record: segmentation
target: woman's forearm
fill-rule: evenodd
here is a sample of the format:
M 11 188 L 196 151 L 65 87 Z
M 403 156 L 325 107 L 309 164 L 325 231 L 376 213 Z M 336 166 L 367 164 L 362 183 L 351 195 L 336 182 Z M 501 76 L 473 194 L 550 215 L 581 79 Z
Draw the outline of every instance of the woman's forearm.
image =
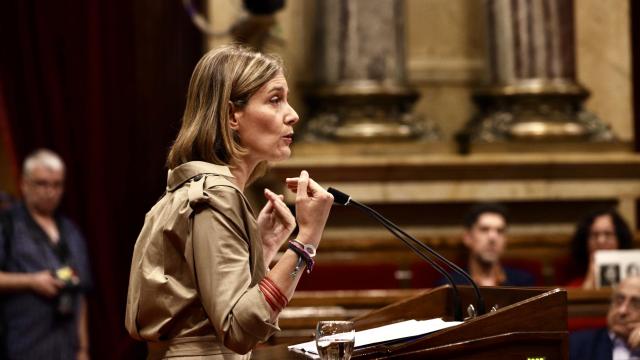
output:
M 264 263 L 267 268 L 270 268 L 270 265 L 273 260 L 278 252 L 279 248 L 280 247 L 273 247 L 263 246 L 263 255 Z

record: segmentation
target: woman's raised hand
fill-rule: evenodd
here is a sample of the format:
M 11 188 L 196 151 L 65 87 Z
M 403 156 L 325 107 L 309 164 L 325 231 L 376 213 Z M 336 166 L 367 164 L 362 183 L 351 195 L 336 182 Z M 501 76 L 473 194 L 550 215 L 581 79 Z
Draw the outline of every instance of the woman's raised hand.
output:
M 265 261 L 265 265 L 268 266 L 280 247 L 289 237 L 295 228 L 296 222 L 294 217 L 289 209 L 283 201 L 283 196 L 276 194 L 269 189 L 265 189 L 264 194 L 267 199 L 267 203 L 260 212 L 257 219 L 258 226 L 260 231 L 263 249 L 263 256 Z
M 296 216 L 299 227 L 299 233 L 298 237 L 299 241 L 313 245 L 317 247 L 320 241 L 322 233 L 328 217 L 333 201 L 333 196 L 329 193 L 316 182 L 309 178 L 308 171 L 302 170 L 299 177 L 286 179 L 287 187 L 296 193 Z

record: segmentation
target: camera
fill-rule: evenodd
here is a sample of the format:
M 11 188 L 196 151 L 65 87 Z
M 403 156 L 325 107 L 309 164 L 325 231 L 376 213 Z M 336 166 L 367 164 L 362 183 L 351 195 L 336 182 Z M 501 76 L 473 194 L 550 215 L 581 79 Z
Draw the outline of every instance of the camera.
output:
M 64 283 L 64 287 L 60 291 L 56 299 L 56 312 L 59 317 L 64 318 L 73 316 L 76 298 L 76 293 L 79 287 L 80 280 L 73 268 L 69 266 L 65 266 L 55 270 L 53 275 Z

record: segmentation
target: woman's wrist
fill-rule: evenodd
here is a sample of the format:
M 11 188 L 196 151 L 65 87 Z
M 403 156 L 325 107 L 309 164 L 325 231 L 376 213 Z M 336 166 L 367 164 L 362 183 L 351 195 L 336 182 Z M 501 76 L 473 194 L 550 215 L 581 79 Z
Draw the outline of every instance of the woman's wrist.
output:
M 302 242 L 297 239 L 294 239 L 290 241 L 298 245 L 311 257 L 315 257 L 317 249 L 314 245 Z
M 277 253 L 279 249 L 280 248 L 274 247 L 263 247 L 263 254 L 264 264 L 267 269 L 268 269 L 272 261 Z
M 315 257 L 315 247 L 308 244 L 304 244 L 299 241 L 294 239 L 289 242 L 288 248 L 298 255 L 299 260 L 292 274 L 293 276 L 297 275 L 297 272 L 301 269 L 301 265 L 304 263 L 305 264 L 307 273 L 310 273 L 313 269 L 315 262 L 312 257 Z
M 320 242 L 321 234 L 316 234 L 315 232 L 311 231 L 306 231 L 302 228 L 297 235 L 296 240 L 303 244 L 313 245 L 316 249 L 317 248 Z

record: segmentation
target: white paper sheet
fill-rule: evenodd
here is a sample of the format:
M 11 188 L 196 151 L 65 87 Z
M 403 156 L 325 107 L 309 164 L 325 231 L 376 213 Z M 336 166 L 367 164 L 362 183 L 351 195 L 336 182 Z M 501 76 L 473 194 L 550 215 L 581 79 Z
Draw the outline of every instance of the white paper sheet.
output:
M 366 330 L 356 332 L 355 337 L 355 349 L 372 344 L 412 337 L 426 334 L 457 325 L 461 323 L 456 321 L 446 322 L 439 318 L 427 320 L 409 320 Z M 308 356 L 315 359 L 319 358 L 316 346 L 314 341 L 288 346 L 289 350 L 296 350 L 304 353 Z

